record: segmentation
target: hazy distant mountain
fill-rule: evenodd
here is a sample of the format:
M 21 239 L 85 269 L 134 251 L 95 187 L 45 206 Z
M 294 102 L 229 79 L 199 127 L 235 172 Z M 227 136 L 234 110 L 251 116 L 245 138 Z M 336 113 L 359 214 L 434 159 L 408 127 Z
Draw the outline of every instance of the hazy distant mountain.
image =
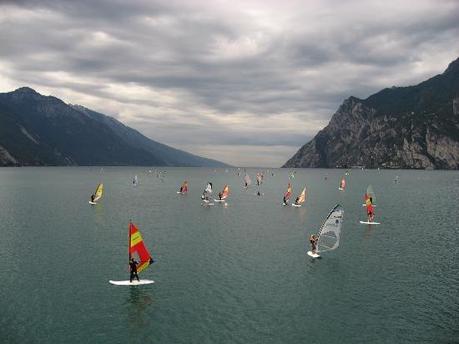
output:
M 24 87 L 8 93 L 0 93 L 0 166 L 45 165 L 133 165 L 156 166 L 206 166 L 211 167 L 226 166 L 221 162 L 196 156 L 149 139 L 135 130 L 124 125 L 115 119 L 80 106 L 67 104 L 55 97 L 42 95 L 30 88 Z
M 349 167 L 355 165 L 370 167 L 459 169 L 459 58 L 448 66 L 445 72 L 415 86 L 387 88 L 363 100 L 351 97 L 344 101 L 325 128 L 318 133 L 312 140 L 301 148 L 283 167 Z

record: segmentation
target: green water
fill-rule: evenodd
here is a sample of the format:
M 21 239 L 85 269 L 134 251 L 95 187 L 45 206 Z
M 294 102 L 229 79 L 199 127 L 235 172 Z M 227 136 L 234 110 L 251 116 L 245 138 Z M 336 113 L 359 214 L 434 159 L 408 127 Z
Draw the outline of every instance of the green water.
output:
M 233 170 L 167 168 L 163 180 L 144 168 L 94 168 L 2 168 L 0 172 L 0 342 L 9 343 L 391 343 L 450 343 L 458 340 L 459 304 L 458 223 L 459 173 L 440 171 L 351 171 L 345 193 L 336 190 L 344 170 L 299 169 L 292 181 L 295 197 L 306 184 L 309 198 L 303 208 L 281 207 L 282 195 L 289 180 L 287 170 L 274 170 L 275 176 L 267 175 L 262 187 L 263 197 L 255 196 L 255 186 L 245 192 L 242 180 Z M 127 231 L 129 219 L 136 223 L 156 262 L 140 276 L 156 280 L 154 285 L 138 287 L 117 287 L 109 284 L 108 279 L 127 279 Z M 323 254 L 322 260 L 312 260 L 305 254 L 308 235 L 316 232 L 327 213 L 338 202 L 346 209 L 341 244 L 337 250 Z M 213 182 L 215 194 L 228 182 L 232 190 L 228 206 L 202 207 L 199 197 L 207 181 Z M 365 218 L 362 196 L 368 184 L 372 184 L 377 197 L 376 216 L 381 225 L 370 227 L 358 223 Z M 90 206 L 87 201 L 99 181 L 104 181 L 105 195 L 98 206 Z M 190 182 L 190 192 L 185 197 L 175 193 L 184 178 Z M 130 181 L 136 173 L 140 184 L 135 188 Z M 254 170 L 248 170 L 255 182 Z M 398 174 L 400 183 L 392 182 Z

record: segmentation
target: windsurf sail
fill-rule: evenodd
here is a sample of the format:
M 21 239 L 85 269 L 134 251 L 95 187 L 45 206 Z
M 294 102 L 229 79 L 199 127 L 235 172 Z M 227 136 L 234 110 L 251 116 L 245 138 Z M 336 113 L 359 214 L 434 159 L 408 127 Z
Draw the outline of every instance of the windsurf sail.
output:
M 93 202 L 95 202 L 102 198 L 103 194 L 103 185 L 101 182 L 97 187 L 95 192 L 94 195 L 95 196 Z
M 201 194 L 201 199 L 206 200 L 208 200 L 210 196 L 212 193 L 212 183 L 208 182 L 205 189 L 204 190 L 202 196 Z
M 138 259 L 139 264 L 137 268 L 138 274 L 154 262 L 154 261 L 147 249 L 144 243 L 140 232 L 136 226 L 131 221 L 129 224 L 129 262 L 133 257 Z
M 184 181 L 181 186 L 180 189 L 181 190 L 179 192 L 183 193 L 187 193 L 188 191 L 188 182 L 186 181 Z
M 138 179 L 137 175 L 135 175 L 132 182 L 134 183 L 132 184 L 136 186 L 138 183 Z
M 288 183 L 287 190 L 284 194 L 284 202 L 287 202 L 290 198 L 292 194 L 292 188 L 291 183 Z
M 244 177 L 245 187 L 247 187 L 251 185 L 251 179 L 249 175 L 247 173 Z
M 371 203 L 371 205 L 375 205 L 376 201 L 375 203 L 376 198 L 373 190 L 372 185 L 368 185 L 368 186 L 364 195 L 365 206 L 366 204 L 367 208 Z
M 317 252 L 321 252 L 333 250 L 339 246 L 341 229 L 343 221 L 344 214 L 344 210 L 338 203 L 330 212 L 327 217 L 319 231 L 319 235 L 317 247 L 318 247 Z
M 305 187 L 297 198 L 295 202 L 298 205 L 303 204 L 305 202 L 306 198 L 306 187 Z
M 229 187 L 228 185 L 225 185 L 220 195 L 219 195 L 221 200 L 222 200 L 226 199 L 229 195 L 230 192 Z
M 263 180 L 263 174 L 262 172 L 258 172 L 256 176 L 257 186 L 260 186 L 262 184 Z
M 340 182 L 340 184 L 339 189 L 341 190 L 345 190 L 346 186 L 346 181 L 344 177 L 343 177 Z

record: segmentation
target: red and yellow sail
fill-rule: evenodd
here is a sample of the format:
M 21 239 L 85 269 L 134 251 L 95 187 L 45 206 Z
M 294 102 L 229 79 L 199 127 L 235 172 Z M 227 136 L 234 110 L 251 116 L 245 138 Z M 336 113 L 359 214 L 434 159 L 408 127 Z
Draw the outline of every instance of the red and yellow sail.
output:
M 140 232 L 136 226 L 131 222 L 129 225 L 129 261 L 133 255 L 137 255 L 139 260 L 139 264 L 137 268 L 137 272 L 139 273 L 153 263 L 153 259 L 147 249 L 144 243 Z

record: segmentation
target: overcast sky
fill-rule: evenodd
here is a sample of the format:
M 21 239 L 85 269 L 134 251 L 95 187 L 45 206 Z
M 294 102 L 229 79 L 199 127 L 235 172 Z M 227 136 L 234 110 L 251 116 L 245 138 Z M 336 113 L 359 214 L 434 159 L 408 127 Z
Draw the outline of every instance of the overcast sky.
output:
M 114 117 L 153 139 L 190 152 L 241 166 L 280 166 L 327 123 L 342 101 L 351 95 L 364 98 L 385 87 L 415 84 L 446 69 L 447 64 L 459 56 L 459 0 L 371 1 L 323 1 L 274 1 L 148 0 L 10 1 L 0 0 L 0 92 L 7 92 L 22 86 L 30 86 L 42 94 L 55 96 L 69 103 L 79 104 Z

